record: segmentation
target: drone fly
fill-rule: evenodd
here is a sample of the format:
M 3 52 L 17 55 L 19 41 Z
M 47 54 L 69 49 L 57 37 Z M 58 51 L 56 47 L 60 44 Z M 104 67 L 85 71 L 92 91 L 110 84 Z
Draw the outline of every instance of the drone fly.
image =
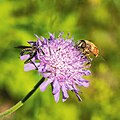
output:
M 82 53 L 87 56 L 91 55 L 89 54 L 91 53 L 96 57 L 98 57 L 99 53 L 99 51 L 95 44 L 87 40 L 80 40 L 78 44 L 76 45 L 78 49 L 82 50 Z
M 96 57 L 98 57 L 99 53 L 99 51 L 95 44 L 87 40 L 80 40 L 78 44 L 77 43 L 76 48 L 82 52 L 88 59 L 90 61 L 85 65 L 89 65 L 91 63 L 92 59 L 90 56 L 90 53 L 94 55 Z

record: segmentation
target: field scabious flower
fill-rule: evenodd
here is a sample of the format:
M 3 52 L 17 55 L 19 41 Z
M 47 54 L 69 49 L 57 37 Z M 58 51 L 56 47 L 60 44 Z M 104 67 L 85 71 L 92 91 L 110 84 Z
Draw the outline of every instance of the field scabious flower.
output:
M 34 70 L 38 70 L 38 71 L 46 80 L 40 86 L 41 91 L 45 91 L 46 87 L 50 84 L 52 87 L 52 93 L 54 96 L 55 101 L 58 102 L 59 100 L 60 95 L 60 91 L 62 91 L 62 100 L 64 103 L 69 96 L 67 92 L 69 90 L 73 91 L 75 93 L 79 100 L 81 100 L 81 99 L 78 93 L 79 91 L 78 86 L 82 86 L 87 87 L 89 86 L 89 81 L 86 80 L 82 77 L 90 74 L 90 71 L 87 69 L 91 66 L 86 66 L 86 65 L 89 61 L 85 55 L 83 55 L 81 51 L 76 48 L 74 43 L 73 43 L 72 39 L 64 39 L 61 34 L 60 34 L 57 39 L 53 34 L 50 34 L 50 38 L 48 39 L 41 37 L 39 38 L 36 34 L 37 39 L 39 39 L 35 42 L 31 42 L 33 41 L 28 42 L 31 46 L 32 48 L 33 46 L 34 55 L 26 64 L 25 62 L 24 69 L 25 71 Z M 21 55 L 21 59 L 24 60 L 29 59 L 31 55 L 31 53 L 29 52 L 26 54 Z

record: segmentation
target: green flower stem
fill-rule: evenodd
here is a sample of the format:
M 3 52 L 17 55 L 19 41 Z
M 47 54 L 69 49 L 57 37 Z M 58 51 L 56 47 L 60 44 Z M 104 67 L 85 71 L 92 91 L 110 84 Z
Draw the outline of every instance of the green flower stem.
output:
M 34 87 L 25 97 L 21 100 L 22 103 L 26 102 L 29 98 L 37 89 L 45 79 L 43 76 L 42 78 Z
M 9 109 L 4 112 L 0 113 L 0 118 L 3 118 L 11 114 L 21 107 L 22 105 L 23 107 L 24 102 L 26 102 L 32 95 L 37 89 L 45 79 L 44 76 L 33 88 L 24 98 L 15 105 Z
M 14 112 L 22 106 L 23 104 L 20 100 L 18 103 L 9 109 L 4 112 L 0 113 L 0 118 L 3 118 L 9 115 Z

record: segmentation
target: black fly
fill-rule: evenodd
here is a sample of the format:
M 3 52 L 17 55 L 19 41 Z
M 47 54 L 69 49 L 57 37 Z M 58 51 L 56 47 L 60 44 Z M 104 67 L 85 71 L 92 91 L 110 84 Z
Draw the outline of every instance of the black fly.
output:
M 38 48 L 36 46 L 36 42 L 27 42 L 29 43 L 33 46 L 20 46 L 14 47 L 20 49 L 21 50 L 20 54 L 21 56 L 27 54 L 31 55 L 30 56 L 24 63 L 26 63 L 31 62 L 36 68 L 37 69 L 38 69 L 36 65 L 35 64 L 31 59 L 37 55 Z

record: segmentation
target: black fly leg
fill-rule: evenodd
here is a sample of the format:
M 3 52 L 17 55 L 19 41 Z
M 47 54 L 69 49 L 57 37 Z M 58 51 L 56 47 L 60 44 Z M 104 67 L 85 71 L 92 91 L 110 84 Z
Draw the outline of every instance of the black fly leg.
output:
M 30 57 L 23 63 L 27 63 L 30 62 L 34 65 L 36 69 L 38 69 L 36 65 L 35 64 L 31 59 L 36 56 L 37 52 L 36 50 L 35 52 L 32 56 L 31 54 Z
M 37 52 L 36 50 L 32 56 L 30 53 L 30 57 L 23 63 L 25 63 L 29 62 L 32 58 L 36 56 Z
M 36 70 L 38 70 L 37 66 L 35 64 L 32 60 L 29 61 L 35 66 Z

